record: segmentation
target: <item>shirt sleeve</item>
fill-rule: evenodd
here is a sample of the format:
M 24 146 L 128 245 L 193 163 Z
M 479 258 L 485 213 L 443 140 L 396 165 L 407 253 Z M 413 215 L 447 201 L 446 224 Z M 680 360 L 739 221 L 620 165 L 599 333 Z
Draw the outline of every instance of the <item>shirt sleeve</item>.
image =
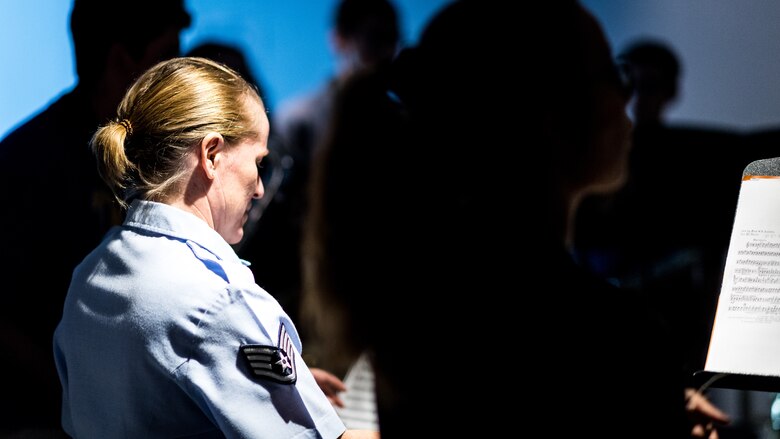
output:
M 241 347 L 248 345 L 280 347 L 279 334 L 284 322 L 282 309 L 273 298 L 260 288 L 239 290 L 228 287 L 212 309 L 203 311 L 192 337 L 173 337 L 173 344 L 179 344 L 179 352 L 190 352 L 173 372 L 175 379 L 219 429 L 229 438 L 336 438 L 345 431 L 344 425 L 314 379 L 293 343 L 283 344 L 293 362 L 297 380 L 291 383 L 283 383 L 265 376 L 255 374 L 242 356 Z M 281 332 L 296 330 L 285 326 Z

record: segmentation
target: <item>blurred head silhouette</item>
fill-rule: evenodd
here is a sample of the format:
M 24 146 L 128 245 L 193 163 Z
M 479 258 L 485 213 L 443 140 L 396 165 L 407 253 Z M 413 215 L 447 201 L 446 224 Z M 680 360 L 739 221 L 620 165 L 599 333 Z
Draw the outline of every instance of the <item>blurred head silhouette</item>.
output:
M 131 2 L 123 2 L 96 0 L 74 0 L 70 23 L 75 55 L 76 69 L 80 87 L 95 97 L 95 109 L 99 117 L 112 114 L 126 89 L 135 77 L 159 61 L 180 55 L 179 32 L 189 26 L 191 18 L 185 8 L 182 0 L 139 0 Z
M 621 65 L 622 70 L 633 87 L 633 94 L 629 109 L 635 123 L 639 125 L 663 123 L 664 114 L 670 105 L 678 97 L 678 84 L 681 68 L 677 56 L 669 46 L 661 42 L 652 40 L 640 40 L 631 44 L 619 54 L 618 61 Z
M 383 437 L 406 434 L 410 419 L 424 418 L 445 436 L 481 427 L 503 416 L 497 406 L 467 407 L 448 398 L 457 369 L 437 368 L 434 380 L 416 360 L 430 354 L 430 339 L 438 352 L 457 352 L 464 346 L 488 346 L 502 338 L 478 331 L 465 335 L 460 330 L 469 317 L 500 312 L 500 299 L 483 297 L 480 292 L 502 291 L 518 273 L 516 264 L 502 255 L 534 248 L 532 261 L 524 267 L 528 292 L 537 290 L 533 273 L 556 263 L 544 251 L 562 248 L 579 201 L 585 194 L 615 191 L 626 180 L 631 126 L 625 111 L 625 90 L 605 37 L 595 18 L 575 1 L 535 3 L 514 15 L 509 4 L 464 0 L 449 3 L 428 24 L 416 46 L 402 50 L 389 71 L 390 95 L 381 76 L 373 81 L 355 75 L 340 92 L 331 129 L 314 163 L 304 260 L 308 295 L 306 308 L 320 312 L 322 333 L 333 343 L 354 343 L 341 349 L 372 349 L 377 379 L 377 396 Z M 428 406 L 446 407 L 447 417 L 468 420 L 462 423 L 430 422 Z M 486 387 L 477 386 L 470 395 L 477 400 L 487 400 Z M 520 48 L 526 64 L 509 55 Z M 387 200 L 402 199 L 404 208 L 397 208 Z M 469 298 L 456 304 L 452 297 Z M 530 293 L 527 304 L 536 303 Z
M 399 31 L 397 15 L 394 6 L 387 0 L 341 0 L 336 8 L 333 19 L 334 28 L 331 37 L 331 42 L 341 62 L 340 71 L 344 73 L 359 68 L 377 65 L 390 62 L 395 55 L 399 44 Z
M 207 58 L 228 66 L 240 74 L 246 81 L 254 86 L 263 100 L 267 110 L 270 110 L 269 100 L 261 84 L 259 79 L 254 73 L 244 52 L 237 46 L 232 44 L 215 41 L 207 41 L 199 44 L 187 51 L 186 56 L 199 57 Z

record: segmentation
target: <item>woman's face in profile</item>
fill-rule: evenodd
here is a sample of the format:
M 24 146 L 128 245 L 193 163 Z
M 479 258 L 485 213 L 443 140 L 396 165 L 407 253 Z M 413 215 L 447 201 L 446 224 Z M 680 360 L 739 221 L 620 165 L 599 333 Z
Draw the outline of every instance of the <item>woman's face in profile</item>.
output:
M 243 228 L 252 205 L 252 201 L 263 196 L 264 190 L 258 171 L 261 161 L 268 153 L 267 143 L 269 130 L 269 123 L 263 106 L 258 100 L 249 98 L 241 105 L 246 105 L 249 113 L 254 115 L 254 130 L 259 133 L 259 137 L 243 139 L 223 152 L 216 169 L 216 175 L 214 188 L 217 192 L 212 207 L 216 212 L 214 216 L 214 228 L 229 244 L 236 244 L 243 238 Z

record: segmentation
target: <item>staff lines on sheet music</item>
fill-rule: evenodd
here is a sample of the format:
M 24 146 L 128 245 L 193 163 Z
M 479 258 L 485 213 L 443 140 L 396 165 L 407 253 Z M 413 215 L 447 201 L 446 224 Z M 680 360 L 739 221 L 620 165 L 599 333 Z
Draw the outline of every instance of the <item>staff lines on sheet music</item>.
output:
M 739 259 L 735 262 L 740 265 L 765 265 L 778 266 L 780 265 L 780 261 L 774 260 L 767 260 L 745 259 Z

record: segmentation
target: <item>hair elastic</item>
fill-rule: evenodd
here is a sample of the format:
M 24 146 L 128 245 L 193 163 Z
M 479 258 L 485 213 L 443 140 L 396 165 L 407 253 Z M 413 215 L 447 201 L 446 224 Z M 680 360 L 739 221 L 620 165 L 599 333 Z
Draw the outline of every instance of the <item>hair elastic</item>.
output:
M 133 133 L 132 126 L 129 120 L 127 119 L 122 119 L 117 122 L 120 124 L 124 127 L 128 135 L 132 135 Z

